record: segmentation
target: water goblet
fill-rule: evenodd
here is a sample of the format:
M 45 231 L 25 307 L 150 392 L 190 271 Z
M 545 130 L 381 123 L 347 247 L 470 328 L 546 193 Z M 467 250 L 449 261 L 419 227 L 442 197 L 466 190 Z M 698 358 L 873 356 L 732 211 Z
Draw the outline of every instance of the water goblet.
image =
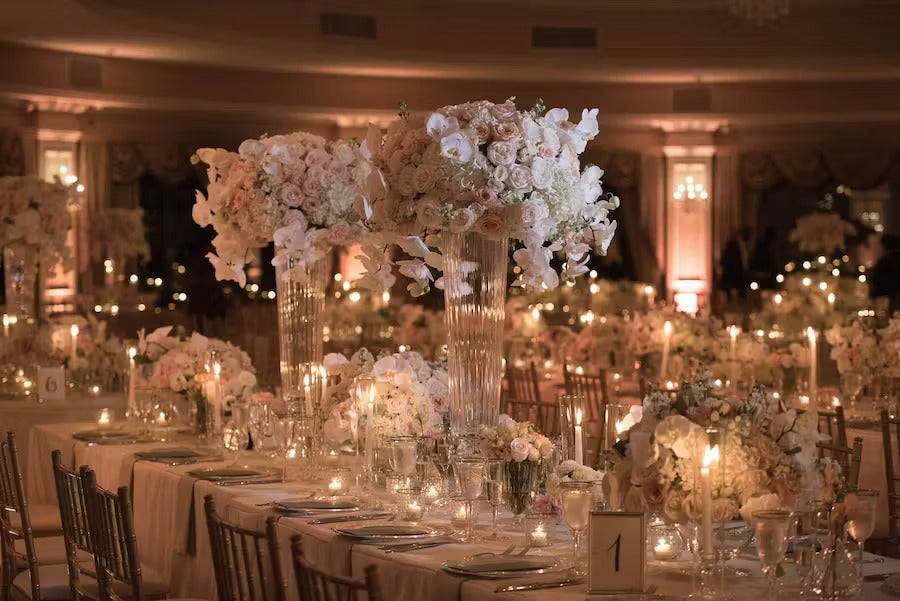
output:
M 574 482 L 562 482 L 559 487 L 563 518 L 572 533 L 573 543 L 573 549 L 572 566 L 569 573 L 573 576 L 586 576 L 586 571 L 580 560 L 581 537 L 589 525 L 590 513 L 593 506 L 593 492 L 594 484 L 589 482 Z
M 858 544 L 860 566 L 863 564 L 864 543 L 873 533 L 875 526 L 877 505 L 879 497 L 879 490 L 854 490 L 847 494 L 845 500 L 847 515 L 847 522 L 848 532 Z
M 417 453 L 417 442 L 414 436 L 398 436 L 390 439 L 391 447 L 391 465 L 393 472 L 402 476 L 409 477 L 416 473 Z
M 249 442 L 249 434 L 246 428 L 238 426 L 234 421 L 228 421 L 222 431 L 222 442 L 225 450 L 232 454 L 233 460 L 230 467 L 236 467 L 239 463 L 241 453 L 247 446 Z
M 487 497 L 492 509 L 492 529 L 491 534 L 485 539 L 495 541 L 506 540 L 506 537 L 499 534 L 497 527 L 497 520 L 499 508 L 503 501 L 503 462 L 496 460 L 492 460 L 485 463 L 485 467 L 487 491 Z
M 752 514 L 758 554 L 763 572 L 769 580 L 768 595 L 769 601 L 777 601 L 778 588 L 777 581 L 778 566 L 784 559 L 787 549 L 792 519 L 791 511 L 779 509 L 757 511 Z
M 476 542 L 477 538 L 474 532 L 474 502 L 479 498 L 483 491 L 485 478 L 485 463 L 483 459 L 478 457 L 460 457 L 455 460 L 453 464 L 457 487 L 466 504 L 466 511 L 468 518 L 466 530 L 462 542 Z

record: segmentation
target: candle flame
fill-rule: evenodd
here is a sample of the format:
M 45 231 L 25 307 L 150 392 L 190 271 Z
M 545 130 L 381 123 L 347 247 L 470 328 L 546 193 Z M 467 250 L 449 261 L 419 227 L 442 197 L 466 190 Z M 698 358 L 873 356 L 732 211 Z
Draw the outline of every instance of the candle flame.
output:
M 671 334 L 672 330 L 672 325 L 670 321 L 666 321 L 664 324 L 664 332 L 667 336 Z
M 729 328 L 729 333 L 733 341 L 737 337 L 739 332 L 739 328 L 735 325 L 731 325 Z
M 128 352 L 128 356 L 130 359 L 134 359 L 136 357 L 137 353 L 137 348 L 132 346 L 133 347 L 129 347 Z
M 70 331 L 72 337 L 77 337 L 79 333 L 79 328 L 77 324 L 72 324 Z
M 213 366 L 213 371 L 214 375 L 218 378 L 220 376 L 221 372 L 221 366 L 217 361 Z
M 809 326 L 807 329 L 807 335 L 809 339 L 810 342 L 813 343 L 816 341 L 816 333 L 813 327 Z
M 582 424 L 583 415 L 582 413 L 582 409 L 576 407 L 575 412 L 575 425 L 577 426 L 581 426 Z
M 782 295 L 780 294 L 776 294 L 774 298 L 774 302 L 777 304 L 781 304 L 783 299 Z
M 711 464 L 719 464 L 720 456 L 719 447 L 720 446 L 716 445 L 711 447 L 707 446 L 704 453 L 703 462 L 703 467 L 709 468 Z

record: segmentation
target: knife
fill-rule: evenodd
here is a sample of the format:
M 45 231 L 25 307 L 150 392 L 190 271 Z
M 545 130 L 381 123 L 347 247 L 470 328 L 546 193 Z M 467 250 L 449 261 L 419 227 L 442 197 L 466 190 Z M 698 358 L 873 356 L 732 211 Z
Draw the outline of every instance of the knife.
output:
M 383 545 L 379 548 L 387 553 L 402 553 L 422 549 L 426 549 L 450 544 L 454 541 L 434 541 L 436 542 L 422 543 L 416 543 L 397 545 Z
M 501 586 L 495 589 L 495 593 L 537 590 L 559 588 L 583 584 L 586 581 L 583 579 L 568 579 L 564 580 L 527 583 L 523 584 Z
M 321 518 L 310 521 L 307 523 L 315 525 L 335 523 L 369 520 L 381 519 L 392 516 L 392 513 L 375 513 L 373 514 L 363 514 L 340 516 Z

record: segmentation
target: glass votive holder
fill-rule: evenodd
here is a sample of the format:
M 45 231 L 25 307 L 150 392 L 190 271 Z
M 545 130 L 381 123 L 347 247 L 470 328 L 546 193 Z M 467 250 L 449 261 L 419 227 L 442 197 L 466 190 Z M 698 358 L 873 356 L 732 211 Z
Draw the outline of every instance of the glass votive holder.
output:
M 398 436 L 390 439 L 391 459 L 391 467 L 394 473 L 408 477 L 416 474 L 416 469 L 418 449 L 418 443 L 415 437 L 411 436 Z
M 400 520 L 416 523 L 423 518 L 426 507 L 422 497 L 422 490 L 415 488 L 401 489 L 397 492 L 397 514 Z
M 443 483 L 439 481 L 432 481 L 430 482 L 426 482 L 422 489 L 421 499 L 425 506 L 429 507 L 433 505 L 438 504 L 442 497 Z
M 450 523 L 454 534 L 461 534 L 467 531 L 469 521 L 471 517 L 468 510 L 468 503 L 460 496 L 455 496 L 451 499 L 450 508 Z
M 526 544 L 531 547 L 546 547 L 552 545 L 554 534 L 559 523 L 559 519 L 557 515 L 553 514 L 530 514 L 525 516 L 525 536 Z
M 323 463 L 327 468 L 338 467 L 340 459 L 340 455 L 339 451 L 333 448 L 330 448 L 324 451 L 323 458 Z
M 412 483 L 413 481 L 411 477 L 395 473 L 387 473 L 385 480 L 387 492 L 391 493 L 392 495 L 396 496 L 400 490 L 412 488 Z
M 106 431 L 112 428 L 115 419 L 114 412 L 108 408 L 103 408 L 98 412 L 96 421 L 98 431 Z
M 336 497 L 344 494 L 348 491 L 351 481 L 351 476 L 349 468 L 337 467 L 329 467 L 326 471 L 327 487 L 329 496 Z
M 676 559 L 680 556 L 684 546 L 682 537 L 677 528 L 672 525 L 664 524 L 649 527 L 648 551 L 651 558 L 658 561 L 671 561 Z

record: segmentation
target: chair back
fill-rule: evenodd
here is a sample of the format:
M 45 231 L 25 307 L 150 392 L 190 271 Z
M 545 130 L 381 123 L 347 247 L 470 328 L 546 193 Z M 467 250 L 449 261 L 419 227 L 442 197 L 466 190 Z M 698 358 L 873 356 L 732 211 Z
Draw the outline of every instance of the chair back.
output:
M 283 601 L 285 597 L 284 583 L 277 554 L 270 554 L 271 541 L 267 541 L 267 535 L 231 524 L 223 520 L 217 513 L 212 495 L 206 495 L 205 500 L 205 509 L 218 597 L 218 601 Z
M 863 442 L 862 438 L 856 437 L 853 442 L 853 447 L 848 447 L 839 445 L 828 442 L 822 442 L 817 444 L 820 457 L 826 458 L 830 458 L 840 464 L 843 473 L 850 488 L 857 488 L 859 483 Z
M 131 595 L 127 601 L 144 601 L 144 596 L 142 575 L 134 526 L 130 495 L 128 487 L 120 487 L 116 493 L 106 491 L 97 485 L 95 473 L 86 467 L 82 467 L 80 473 L 82 480 L 86 505 L 90 538 L 93 544 L 95 564 L 101 599 L 105 601 L 123 601 L 122 597 L 115 592 L 114 582 L 123 582 L 131 588 Z
M 78 550 L 93 555 L 93 547 L 89 527 L 83 480 L 81 474 L 63 465 L 61 450 L 53 450 L 52 460 L 63 534 L 70 585 L 73 598 L 92 596 L 80 586 L 80 578 L 82 574 L 92 577 L 96 575 L 93 571 L 86 569 L 76 558 Z
M 605 373 L 602 369 L 596 374 L 580 374 L 570 369 L 568 365 L 564 365 L 563 369 L 565 390 L 566 394 L 582 396 L 586 401 L 586 411 L 585 422 L 600 422 L 600 432 L 603 427 L 602 421 L 605 415 L 605 406 L 608 398 Z
M 538 382 L 537 370 L 534 362 L 532 362 L 526 367 L 521 367 L 507 366 L 505 373 L 507 397 L 513 400 L 532 403 L 541 402 L 541 397 Z
M 881 419 L 884 453 L 884 458 L 886 481 L 886 489 L 888 504 L 889 527 L 890 537 L 896 540 L 900 534 L 900 494 L 898 494 L 898 481 L 900 481 L 895 471 L 895 453 L 900 453 L 900 417 L 890 415 L 886 409 L 881 411 Z
M 379 584 L 377 569 L 374 565 L 369 565 L 364 568 L 365 575 L 362 580 L 355 580 L 328 573 L 313 566 L 305 557 L 302 546 L 302 536 L 294 535 L 291 539 L 291 551 L 293 567 L 299 595 L 299 601 L 384 601 Z M 276 540 L 270 539 L 270 544 L 277 544 Z
M 18 558 L 23 557 L 15 551 L 15 542 L 18 537 L 24 540 L 25 550 L 24 558 L 31 577 L 31 599 L 40 599 L 40 581 L 38 571 L 38 559 L 35 552 L 34 539 L 24 488 L 24 481 L 18 455 L 15 432 L 9 430 L 5 440 L 0 441 L 0 531 L 0 550 L 2 550 L 2 599 L 8 599 Z M 19 525 L 12 524 L 12 515 L 19 515 Z
M 552 438 L 558 436 L 560 432 L 560 418 L 559 409 L 556 404 L 528 401 L 519 401 L 508 397 L 505 401 L 505 413 L 518 422 L 527 421 L 533 423 L 540 433 Z
M 846 430 L 845 414 L 843 407 L 839 406 L 833 411 L 818 411 L 818 423 L 817 425 L 819 433 L 830 436 L 832 443 L 839 446 L 848 447 L 848 440 Z

